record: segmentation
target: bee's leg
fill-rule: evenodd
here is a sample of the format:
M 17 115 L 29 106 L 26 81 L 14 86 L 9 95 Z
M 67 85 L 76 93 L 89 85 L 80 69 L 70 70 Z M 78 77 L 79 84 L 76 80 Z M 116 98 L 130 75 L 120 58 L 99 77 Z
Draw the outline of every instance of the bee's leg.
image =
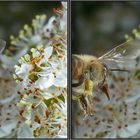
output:
M 104 67 L 104 76 L 102 77 L 104 77 L 102 81 L 98 86 L 98 87 L 107 97 L 109 101 L 110 99 L 110 97 L 108 91 L 108 86 L 106 82 L 106 78 L 108 74 L 108 69 L 106 65 L 104 64 L 103 63 Z
M 95 114 L 93 102 L 93 99 L 91 95 L 88 95 L 86 98 L 89 110 L 89 115 L 92 116 L 94 115 L 92 114 Z
M 107 97 L 109 101 L 110 99 L 110 98 L 108 90 L 108 85 L 106 84 L 99 86 L 99 88 Z
M 79 99 L 80 102 L 79 102 L 82 109 L 83 109 L 85 115 L 86 113 L 87 115 L 87 103 L 85 99 L 84 95 L 81 95 L 81 97 Z
M 81 108 L 82 108 L 84 112 L 84 117 L 85 115 L 84 119 L 85 118 L 89 115 L 90 115 L 90 111 L 91 113 L 90 109 L 91 110 L 87 102 L 87 100 L 86 100 L 84 95 L 82 95 L 79 99 Z

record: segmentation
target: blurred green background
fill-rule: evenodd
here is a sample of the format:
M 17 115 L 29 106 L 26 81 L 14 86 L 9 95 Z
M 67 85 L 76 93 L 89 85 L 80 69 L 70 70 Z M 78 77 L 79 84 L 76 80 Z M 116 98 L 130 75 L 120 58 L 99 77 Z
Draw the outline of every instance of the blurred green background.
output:
M 133 28 L 137 28 L 140 23 L 140 2 L 97 2 L 91 1 L 93 2 L 74 2 L 73 0 L 72 5 L 72 11 L 71 16 L 72 22 L 72 53 L 85 54 L 90 54 L 98 56 L 100 56 L 112 48 L 124 42 L 125 41 L 124 36 L 126 34 L 131 34 Z
M 53 10 L 53 8 L 57 8 L 61 6 L 61 3 L 56 1 L 55 2 L 43 1 L 34 1 L 27 2 L 29 1 L 23 2 L 9 2 L 11 1 L 3 2 L 1 0 L 0 5 L 0 38 L 1 38 L 5 40 L 9 43 L 9 39 L 10 35 L 18 35 L 19 30 L 25 25 L 23 24 L 29 24 L 31 25 L 32 20 L 35 16 L 36 15 L 41 14 L 45 14 L 48 16 L 48 20 L 50 16 L 54 15 Z

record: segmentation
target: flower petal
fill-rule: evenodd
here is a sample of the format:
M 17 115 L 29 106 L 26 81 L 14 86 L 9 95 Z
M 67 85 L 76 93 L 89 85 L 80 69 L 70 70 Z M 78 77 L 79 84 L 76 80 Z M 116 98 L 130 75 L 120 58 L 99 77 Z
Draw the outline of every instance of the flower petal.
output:
M 26 124 L 24 124 L 26 123 L 22 124 L 18 130 L 17 135 L 18 138 L 33 138 L 32 131 L 30 127 Z
M 32 68 L 32 66 L 27 64 L 28 63 L 25 63 L 20 66 L 22 67 L 16 68 L 15 73 L 20 76 L 23 77 L 28 75 L 28 70 L 29 72 Z
M 17 121 L 13 120 L 9 122 L 4 124 L 5 125 L 1 127 L 0 130 L 0 135 L 1 139 L 3 137 L 5 137 L 11 134 L 11 130 L 15 128 L 17 124 Z
M 130 125 L 125 129 L 127 130 L 122 131 L 119 136 L 123 138 L 125 138 L 135 135 L 140 129 L 140 122 L 138 122 L 138 123 Z
M 45 58 L 48 62 L 48 58 L 52 55 L 53 49 L 53 47 L 48 47 L 44 49 L 45 54 Z
M 41 89 L 42 90 L 47 88 L 53 85 L 54 77 L 55 76 L 51 73 L 45 76 L 46 77 L 41 77 L 36 81 L 35 85 Z
M 59 72 L 56 76 L 55 80 L 54 81 L 54 85 L 58 87 L 66 87 L 67 85 L 67 72 L 63 70 L 64 71 Z

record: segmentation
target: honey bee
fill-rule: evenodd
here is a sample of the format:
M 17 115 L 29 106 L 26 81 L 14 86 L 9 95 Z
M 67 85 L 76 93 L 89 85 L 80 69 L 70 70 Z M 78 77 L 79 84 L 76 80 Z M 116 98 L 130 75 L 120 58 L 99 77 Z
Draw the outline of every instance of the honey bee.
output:
M 139 56 L 140 56 L 140 40 L 138 39 L 134 39 L 126 42 L 116 47 L 105 54 L 98 58 L 94 56 L 90 55 L 72 55 L 72 93 L 73 91 L 72 98 L 74 100 L 79 100 L 80 105 L 85 115 L 93 115 L 94 113 L 93 104 L 93 91 L 94 89 L 101 90 L 107 97 L 110 101 L 109 91 L 108 93 L 108 87 L 106 79 L 108 75 L 109 71 L 120 71 L 129 72 L 129 66 L 133 65 L 134 64 L 134 60 Z M 126 67 L 127 65 L 127 69 L 120 69 L 118 66 L 119 63 L 125 64 Z
M 6 42 L 4 40 L 0 39 L 0 55 L 2 53 L 6 45 Z

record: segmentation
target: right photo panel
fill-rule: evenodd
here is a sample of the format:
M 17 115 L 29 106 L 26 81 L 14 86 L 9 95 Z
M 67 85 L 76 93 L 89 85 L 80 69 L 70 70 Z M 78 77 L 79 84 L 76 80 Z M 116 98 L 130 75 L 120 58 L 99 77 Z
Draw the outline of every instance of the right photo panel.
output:
M 72 86 L 71 84 L 72 92 L 72 138 L 140 138 L 140 7 L 140 2 L 96 2 L 98 1 L 85 2 L 71 1 L 71 33 L 72 69 Z

